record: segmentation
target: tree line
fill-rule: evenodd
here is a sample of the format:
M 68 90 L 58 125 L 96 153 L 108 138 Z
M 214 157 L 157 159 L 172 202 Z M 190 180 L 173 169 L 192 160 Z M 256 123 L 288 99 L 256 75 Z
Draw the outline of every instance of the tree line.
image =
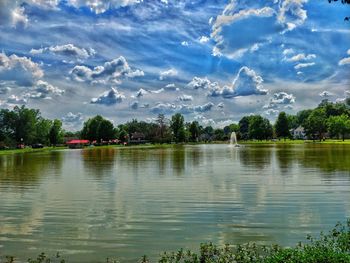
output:
M 55 145 L 63 143 L 64 132 L 62 128 L 62 123 L 59 119 L 52 120 L 46 119 L 42 117 L 40 111 L 35 109 L 29 109 L 24 106 L 19 107 L 15 106 L 13 110 L 3 109 L 0 110 L 0 141 L 1 145 L 14 146 L 20 144 L 30 145 L 34 144 Z
M 324 99 L 315 109 L 308 109 L 300 111 L 294 116 L 281 111 L 273 125 L 268 119 L 260 115 L 243 116 L 238 123 L 233 123 L 222 128 L 214 128 L 210 125 L 204 126 L 197 121 L 186 122 L 183 115 L 179 113 L 175 114 L 169 119 L 163 114 L 159 114 L 153 122 L 139 121 L 135 119 L 115 126 L 112 122 L 99 115 L 89 119 L 84 123 L 81 131 L 75 132 L 64 131 L 60 120 L 51 120 L 43 118 L 39 110 L 29 109 L 24 106 L 20 107 L 16 106 L 13 110 L 4 109 L 0 110 L 0 143 L 11 146 L 21 144 L 28 145 L 38 143 L 45 145 L 56 145 L 64 142 L 64 137 L 87 139 L 92 142 L 99 143 L 106 142 L 117 139 L 122 143 L 140 139 L 152 143 L 172 143 L 219 141 L 229 140 L 232 132 L 236 132 L 238 140 L 261 140 L 293 138 L 293 130 L 301 126 L 306 138 L 314 140 L 321 140 L 325 138 L 332 138 L 345 139 L 350 133 L 350 98 L 343 102 L 334 103 Z

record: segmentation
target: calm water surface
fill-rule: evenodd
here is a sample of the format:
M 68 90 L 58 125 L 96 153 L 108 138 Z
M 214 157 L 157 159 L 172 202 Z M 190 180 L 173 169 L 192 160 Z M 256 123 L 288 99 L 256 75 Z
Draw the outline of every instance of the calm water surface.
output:
M 196 249 L 201 242 L 212 241 L 219 244 L 255 241 L 262 244 L 279 242 L 283 245 L 292 245 L 301 240 L 309 233 L 315 234 L 322 230 L 328 230 L 338 221 L 343 221 L 350 216 L 350 146 L 323 145 L 251 146 L 232 148 L 226 145 L 201 145 L 156 149 L 102 149 L 70 150 L 0 156 L 0 256 L 7 254 L 16 255 L 23 259 L 34 256 L 43 251 L 53 255 L 58 250 L 72 262 L 91 262 L 102 261 L 107 257 L 116 257 L 124 262 L 133 262 L 145 253 L 154 259 L 161 251 L 182 248 Z

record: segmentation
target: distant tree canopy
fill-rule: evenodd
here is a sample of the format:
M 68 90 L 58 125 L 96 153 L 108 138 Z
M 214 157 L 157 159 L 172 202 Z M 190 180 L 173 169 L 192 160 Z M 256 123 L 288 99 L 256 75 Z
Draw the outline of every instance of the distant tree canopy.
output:
M 0 110 L 0 141 L 8 145 L 41 143 L 47 145 L 53 142 L 50 133 L 53 128 L 58 136 L 55 140 L 55 144 L 62 143 L 62 136 L 60 136 L 63 132 L 61 125 L 57 125 L 61 122 L 58 120 L 49 120 L 42 117 L 39 110 L 33 109 L 29 109 L 24 106 L 19 107 L 15 106 L 13 110 L 3 109 Z

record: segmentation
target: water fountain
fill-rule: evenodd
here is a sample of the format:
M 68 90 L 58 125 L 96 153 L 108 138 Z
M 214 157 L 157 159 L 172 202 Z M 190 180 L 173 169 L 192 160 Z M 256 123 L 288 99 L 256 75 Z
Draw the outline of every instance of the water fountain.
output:
M 237 142 L 237 137 L 235 132 L 232 132 L 231 134 L 230 141 L 230 145 L 236 147 L 240 147 L 240 146 Z

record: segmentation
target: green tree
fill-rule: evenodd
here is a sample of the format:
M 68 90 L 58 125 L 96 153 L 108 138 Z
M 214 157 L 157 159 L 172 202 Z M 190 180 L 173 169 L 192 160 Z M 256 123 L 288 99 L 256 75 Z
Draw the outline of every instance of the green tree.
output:
M 99 124 L 97 132 L 97 140 L 99 141 L 103 140 L 104 141 L 108 141 L 114 139 L 115 139 L 116 134 L 115 133 L 114 125 L 109 120 L 103 119 Z
M 98 133 L 100 124 L 104 119 L 99 115 L 89 119 L 84 123 L 83 128 L 81 134 L 83 139 L 86 139 L 92 141 L 97 140 L 95 141 L 99 140 L 99 135 Z
M 248 140 L 250 138 L 249 136 L 249 132 L 250 118 L 251 120 L 252 116 L 244 116 L 239 122 L 239 131 L 241 139 L 246 140 Z
M 189 125 L 190 139 L 193 143 L 194 142 L 198 141 L 198 139 L 200 135 L 200 126 L 198 122 L 199 121 L 194 121 Z
M 288 137 L 290 136 L 289 125 L 287 116 L 285 112 L 280 112 L 276 121 L 275 126 L 276 136 L 279 138 L 284 138 L 284 140 Z
M 49 138 L 50 128 L 51 130 L 52 124 L 53 124 L 51 120 L 45 119 L 40 117 L 36 124 L 36 129 L 34 142 L 36 143 L 40 143 L 46 145 L 48 145 L 50 141 Z
M 62 142 L 63 138 L 62 122 L 60 120 L 56 119 L 53 122 L 49 132 L 49 140 L 51 145 L 55 146 L 60 143 Z
M 308 117 L 305 122 L 305 126 L 304 127 L 306 131 L 306 134 L 311 137 L 312 137 L 314 141 L 316 137 L 317 138 L 321 141 L 323 137 L 323 135 L 326 131 L 327 128 L 326 123 L 327 118 L 326 115 L 325 110 L 322 108 L 316 108 Z
M 264 139 L 267 140 L 272 138 L 273 136 L 273 127 L 270 122 L 267 118 L 265 118 L 263 119 L 264 125 Z
M 307 119 L 312 112 L 314 110 L 308 109 L 307 110 L 303 110 L 298 112 L 297 115 L 297 121 L 299 127 L 299 125 L 305 128 L 305 123 Z
M 122 143 L 127 142 L 128 140 L 128 134 L 125 129 L 120 129 L 119 131 L 118 138 Z
M 12 129 L 14 133 L 14 138 L 17 143 L 32 144 L 34 141 L 36 133 L 36 125 L 40 116 L 40 110 L 30 109 L 26 108 L 24 105 L 20 107 L 16 106 L 15 105 L 12 116 L 13 120 L 11 122 L 13 126 Z
M 327 121 L 328 131 L 331 135 L 331 136 L 335 136 L 339 138 L 339 134 L 340 136 L 341 134 L 343 142 L 345 139 L 345 135 L 350 132 L 350 117 L 344 114 L 343 115 L 337 116 L 333 116 L 329 117 Z
M 254 115 L 256 116 L 251 116 L 249 122 L 249 138 L 254 139 L 261 140 L 266 139 L 265 129 L 266 127 L 266 122 L 263 117 L 259 115 Z
M 176 143 L 183 142 L 186 140 L 186 135 L 184 121 L 184 116 L 179 113 L 176 114 L 171 117 L 171 122 L 170 127 L 173 133 L 174 139 Z
M 289 129 L 295 129 L 299 126 L 298 121 L 298 117 L 296 115 L 292 115 L 288 114 L 287 116 Z

